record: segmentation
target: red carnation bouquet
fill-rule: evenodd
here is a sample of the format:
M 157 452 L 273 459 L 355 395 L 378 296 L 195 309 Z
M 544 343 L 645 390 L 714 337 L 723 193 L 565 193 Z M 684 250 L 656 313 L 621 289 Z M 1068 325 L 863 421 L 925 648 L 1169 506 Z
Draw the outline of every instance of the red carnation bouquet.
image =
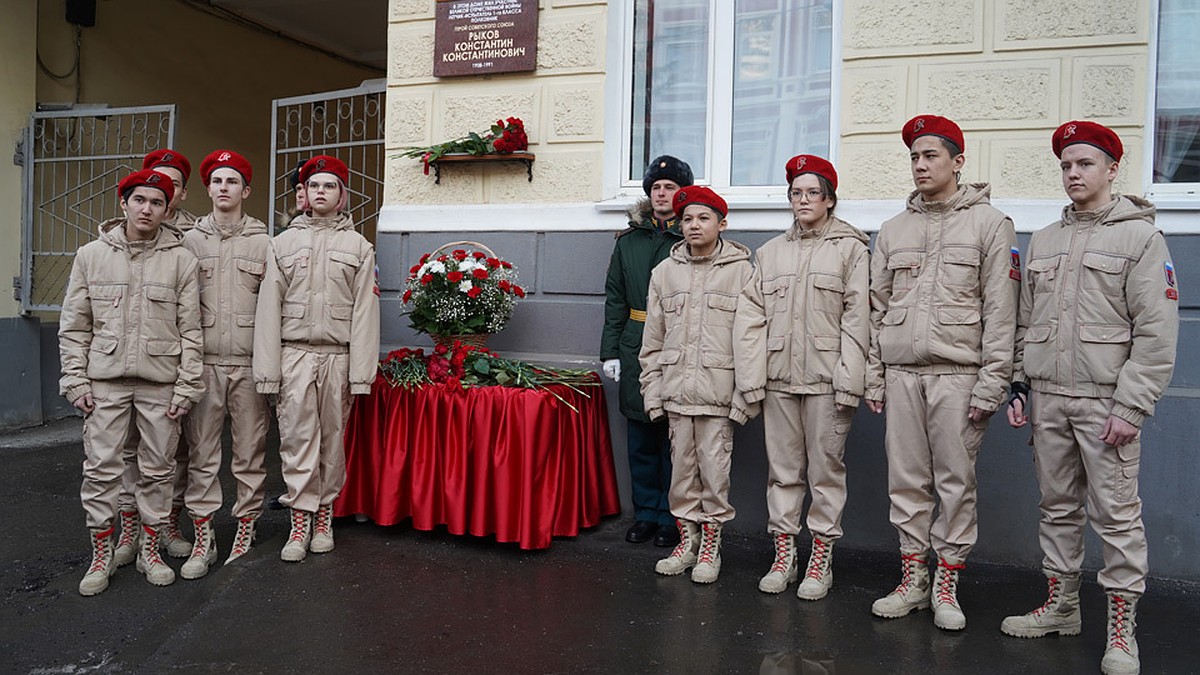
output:
M 429 174 L 429 163 L 437 160 L 448 154 L 466 154 L 476 156 L 491 154 L 509 154 L 528 150 L 528 138 L 522 120 L 515 117 L 509 117 L 505 120 L 499 120 L 483 135 L 473 132 L 463 137 L 445 142 L 423 147 L 412 146 L 402 149 L 401 155 L 421 160 L 424 165 L 424 173 Z
M 525 290 L 517 282 L 517 270 L 512 264 L 491 254 L 476 250 L 456 249 L 447 254 L 424 254 L 410 270 L 402 300 L 412 328 L 422 333 L 442 335 L 461 335 L 494 334 L 505 327 L 518 300 L 525 297 Z

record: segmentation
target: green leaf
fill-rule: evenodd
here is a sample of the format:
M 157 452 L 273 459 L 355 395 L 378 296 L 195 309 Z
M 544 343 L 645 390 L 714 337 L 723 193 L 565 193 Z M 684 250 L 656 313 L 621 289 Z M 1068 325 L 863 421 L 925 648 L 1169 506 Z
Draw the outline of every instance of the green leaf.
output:
M 508 384 L 512 379 L 507 372 L 502 370 L 496 372 L 494 378 L 499 385 L 503 386 Z
M 478 358 L 473 362 L 473 367 L 476 372 L 482 375 L 488 375 L 491 371 L 488 360 L 485 358 Z

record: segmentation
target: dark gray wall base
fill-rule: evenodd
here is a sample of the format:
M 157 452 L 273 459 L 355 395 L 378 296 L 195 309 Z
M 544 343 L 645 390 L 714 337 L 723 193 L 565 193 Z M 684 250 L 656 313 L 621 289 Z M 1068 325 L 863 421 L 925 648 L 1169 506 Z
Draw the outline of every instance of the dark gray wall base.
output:
M 16 428 L 40 424 L 43 420 L 42 375 L 40 340 L 40 320 L 28 317 L 0 318 L 0 354 L 4 355 L 5 366 L 0 370 L 0 428 Z

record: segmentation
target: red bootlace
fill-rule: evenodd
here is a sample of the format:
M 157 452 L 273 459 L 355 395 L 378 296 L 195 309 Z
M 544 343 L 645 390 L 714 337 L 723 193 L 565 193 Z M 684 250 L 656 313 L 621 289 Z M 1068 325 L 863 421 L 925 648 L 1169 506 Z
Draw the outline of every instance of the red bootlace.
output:
M 813 537 L 812 542 L 812 549 L 809 567 L 805 577 L 819 580 L 823 575 L 825 562 L 828 550 L 827 543 L 817 537 Z
M 1126 599 L 1118 595 L 1112 596 L 1112 627 L 1111 646 L 1129 652 L 1130 650 L 1126 641 L 1125 630 L 1127 607 L 1127 603 Z
M 183 540 L 184 538 L 182 532 L 179 528 L 179 519 L 180 509 L 172 509 L 168 517 L 167 530 L 167 534 L 168 540 L 177 539 Z
M 773 572 L 787 573 L 789 568 L 788 559 L 789 548 L 787 543 L 791 536 L 785 533 L 775 534 L 775 551 L 776 555 L 771 570 Z
M 965 564 L 949 564 L 943 559 L 939 558 L 938 566 L 945 570 L 944 574 L 939 575 L 938 592 L 937 591 L 938 600 L 942 603 L 956 605 L 957 603 L 955 595 L 957 580 L 957 572 L 961 570 L 965 569 Z
M 137 518 L 138 512 L 134 511 L 132 512 L 120 512 L 119 519 L 121 528 L 120 535 L 117 546 L 120 547 L 134 545 L 138 523 Z
M 894 590 L 893 593 L 903 593 L 907 592 L 908 587 L 912 580 L 912 574 L 913 564 L 924 564 L 924 556 L 920 553 L 915 553 L 911 554 L 902 554 L 902 580 Z
M 202 536 L 203 530 L 202 526 L 210 520 L 212 516 L 195 520 L 196 531 L 196 535 L 192 553 L 192 557 L 204 557 L 206 554 L 207 537 Z
M 104 571 L 106 567 L 108 553 L 107 549 L 110 543 L 109 537 L 113 534 L 114 528 L 110 526 L 107 530 L 94 534 L 94 555 L 92 563 L 89 569 L 89 573 L 92 572 Z
M 239 522 L 233 546 L 233 552 L 237 554 L 244 554 L 250 546 L 252 535 L 252 528 L 253 518 L 241 518 Z
M 676 523 L 679 534 L 679 542 L 671 553 L 671 557 L 681 557 L 685 555 L 691 547 L 691 543 L 688 536 L 686 528 L 682 520 L 677 520 Z
M 289 538 L 289 542 L 304 542 L 306 536 L 305 527 L 305 513 L 298 510 L 293 510 L 292 514 L 291 531 Z
M 703 523 L 702 526 L 704 533 L 698 558 L 698 562 L 703 563 L 713 563 L 715 540 L 714 525 L 710 523 Z
M 144 562 L 148 565 L 165 564 L 162 560 L 159 550 L 159 544 L 160 536 L 158 530 L 147 525 L 143 525 L 143 529 L 144 533 L 147 538 L 147 542 L 143 547 L 143 554 Z
M 313 527 L 314 533 L 328 534 L 330 530 L 332 511 L 332 505 L 320 506 L 317 511 Z
M 1034 616 L 1040 616 L 1044 613 L 1049 610 L 1052 605 L 1057 601 L 1057 595 L 1060 583 L 1059 577 L 1048 577 L 1048 595 L 1047 599 L 1043 605 L 1033 611 Z

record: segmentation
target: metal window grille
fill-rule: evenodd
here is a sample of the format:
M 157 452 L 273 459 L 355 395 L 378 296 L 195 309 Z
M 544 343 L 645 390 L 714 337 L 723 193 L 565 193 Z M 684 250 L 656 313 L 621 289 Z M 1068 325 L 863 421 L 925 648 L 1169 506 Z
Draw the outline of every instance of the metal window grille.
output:
M 349 169 L 349 208 L 358 230 L 374 243 L 379 211 L 383 200 L 385 85 L 384 81 L 372 81 L 355 88 L 274 100 L 272 134 L 274 148 L 271 158 L 270 202 L 272 209 L 272 232 L 284 227 L 294 212 L 295 197 L 292 188 L 292 175 L 298 163 L 319 154 L 333 155 L 344 161 Z
M 176 113 L 174 105 L 120 108 L 95 107 L 33 112 L 24 140 L 24 211 L 22 221 L 22 269 L 20 295 L 22 311 L 60 311 L 76 250 L 99 236 L 99 225 L 106 220 L 121 215 L 116 187 L 123 176 L 140 167 L 143 156 L 152 150 L 173 145 Z

